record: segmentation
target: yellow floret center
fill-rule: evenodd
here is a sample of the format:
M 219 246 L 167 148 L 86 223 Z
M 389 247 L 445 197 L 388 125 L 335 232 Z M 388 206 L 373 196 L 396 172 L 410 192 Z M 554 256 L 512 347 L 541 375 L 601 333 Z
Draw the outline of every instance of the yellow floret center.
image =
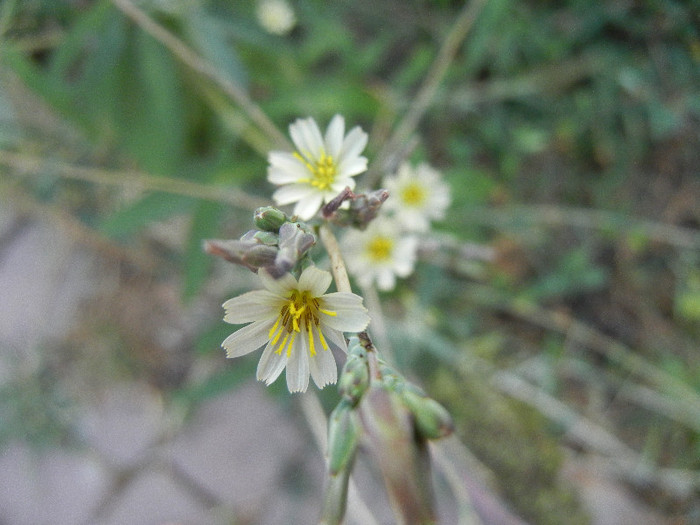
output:
M 391 259 L 394 244 L 393 240 L 387 237 L 379 236 L 370 240 L 366 247 L 366 252 L 369 258 L 375 263 L 387 261 Z
M 311 177 L 298 181 L 303 183 L 307 183 L 316 188 L 323 191 L 330 189 L 335 180 L 337 172 L 337 166 L 333 157 L 322 152 L 319 158 L 313 163 L 310 162 L 298 153 L 294 154 L 296 158 L 303 162 L 310 173 Z
M 316 352 L 316 335 L 324 351 L 329 349 L 328 345 L 320 328 L 320 314 L 336 316 L 336 312 L 321 308 L 319 298 L 313 297 L 309 291 L 293 290 L 286 301 L 281 307 L 277 320 L 270 330 L 268 337 L 276 353 L 280 354 L 285 350 L 288 358 L 291 353 L 296 336 L 303 330 L 308 337 L 310 355 L 314 356 Z
M 421 205 L 425 202 L 427 195 L 426 189 L 422 186 L 416 183 L 410 183 L 401 190 L 400 196 L 403 203 L 407 205 L 416 207 Z

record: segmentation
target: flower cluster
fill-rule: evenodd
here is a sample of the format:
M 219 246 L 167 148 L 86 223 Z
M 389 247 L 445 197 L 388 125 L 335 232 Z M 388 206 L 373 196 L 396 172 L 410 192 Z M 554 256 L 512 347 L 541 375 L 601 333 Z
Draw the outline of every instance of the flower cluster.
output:
M 205 242 L 205 250 L 258 273 L 265 289 L 246 293 L 225 302 L 225 321 L 234 324 L 251 323 L 229 336 L 223 343 L 229 357 L 243 356 L 264 346 L 256 377 L 270 385 L 285 370 L 289 392 L 304 392 L 310 376 L 319 388 L 337 381 L 337 370 L 331 346 L 348 351 L 343 332 L 360 332 L 368 326 L 369 318 L 360 297 L 349 292 L 326 293 L 332 281 L 330 274 L 313 266 L 309 251 L 315 243 L 313 227 L 302 223 L 315 217 L 324 203 L 324 218 L 346 219 L 345 224 L 365 229 L 350 231 L 343 240 L 348 266 L 361 285 L 390 290 L 396 285 L 396 277 L 406 277 L 413 271 L 418 245 L 418 234 L 429 230 L 431 220 L 442 218 L 450 200 L 448 189 L 437 171 L 422 163 L 415 169 L 407 164 L 383 181 L 386 189 L 359 195 L 353 194 L 354 177 L 367 169 L 367 159 L 361 155 L 367 143 L 367 134 L 356 126 L 346 134 L 343 116 L 334 115 L 324 135 L 312 118 L 298 119 L 289 128 L 296 152 L 274 151 L 269 154 L 268 180 L 279 186 L 272 196 L 279 205 L 294 204 L 293 218 L 274 208 L 260 208 L 255 215 L 256 230 L 249 231 L 238 240 Z M 388 195 L 392 197 L 382 206 Z
M 395 287 L 397 277 L 406 277 L 412 273 L 416 258 L 418 243 L 418 234 L 428 232 L 432 220 L 442 219 L 450 200 L 449 189 L 438 172 L 426 164 L 420 164 L 414 169 L 408 164 L 402 164 L 396 174 L 384 178 L 383 185 L 389 192 L 389 197 L 383 207 L 380 216 L 363 231 L 350 231 L 343 239 L 344 251 L 349 269 L 361 285 L 369 286 L 375 283 L 380 290 L 388 291 Z

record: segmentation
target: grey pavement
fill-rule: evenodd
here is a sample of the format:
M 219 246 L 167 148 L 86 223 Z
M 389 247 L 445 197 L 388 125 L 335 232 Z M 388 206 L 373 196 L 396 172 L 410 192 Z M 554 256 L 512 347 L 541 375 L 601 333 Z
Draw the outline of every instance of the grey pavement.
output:
M 78 401 L 67 413 L 73 439 L 68 443 L 35 444 L 17 435 L 0 444 L 0 525 L 173 525 L 268 524 L 313 523 L 319 514 L 324 465 L 302 423 L 283 410 L 254 379 L 238 389 L 207 400 L 191 414 L 184 415 L 179 407 L 164 401 L 162 393 L 142 379 L 116 375 L 110 379 L 101 372 L 94 377 L 61 387 L 71 394 L 83 386 L 98 383 L 98 388 L 73 397 Z M 105 262 L 51 224 L 16 216 L 7 205 L 0 207 L 0 364 L 0 387 L 4 387 L 0 418 L 8 425 L 13 398 L 20 398 L 24 382 L 38 381 L 48 363 L 62 359 L 60 353 L 69 335 L 85 317 L 84 305 L 89 303 L 104 278 Z M 19 415 L 29 422 L 42 410 Z

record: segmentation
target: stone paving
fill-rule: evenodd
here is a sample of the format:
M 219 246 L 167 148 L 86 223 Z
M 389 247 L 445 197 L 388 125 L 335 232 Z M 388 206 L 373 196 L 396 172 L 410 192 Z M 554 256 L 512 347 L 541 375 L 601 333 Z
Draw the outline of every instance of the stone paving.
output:
M 164 402 L 159 391 L 143 380 L 117 378 L 87 396 L 72 413 L 73 432 L 78 441 L 62 446 L 35 446 L 18 436 L 0 446 L 0 525 L 287 525 L 315 523 L 320 511 L 324 466 L 305 425 L 270 397 L 264 386 L 252 380 L 234 391 L 210 399 L 185 418 L 176 407 Z M 37 376 L 46 357 L 42 351 L 61 341 L 81 318 L 81 307 L 104 277 L 98 257 L 76 244 L 53 225 L 16 216 L 7 206 L 0 206 L 0 351 L 0 389 Z M 582 500 L 589 506 L 595 525 L 652 524 L 664 522 L 629 495 L 620 492 L 619 486 L 582 469 L 568 477 L 580 483 Z M 364 495 L 382 525 L 393 523 L 380 488 Z M 450 521 L 453 511 L 439 498 L 443 517 Z M 0 428 L 8 414 L 3 403 L 0 407 Z M 360 478 L 365 486 L 374 481 L 360 470 Z M 22 414 L 30 420 L 35 414 Z
M 308 501 L 322 492 L 323 466 L 302 426 L 292 420 L 256 381 L 204 403 L 187 419 L 163 402 L 158 391 L 142 380 L 115 381 L 88 397 L 76 411 L 73 430 L 79 441 L 64 447 L 33 446 L 16 437 L 0 449 L 0 525 L 232 524 L 265 524 L 314 523 L 321 504 Z M 13 216 L 6 206 L 0 212 L 0 312 L 0 386 L 39 372 L 43 359 L 42 350 L 59 342 L 80 319 L 80 305 L 88 299 L 99 275 L 99 261 L 50 225 Z M 294 494 L 289 495 L 289 476 L 295 476 Z

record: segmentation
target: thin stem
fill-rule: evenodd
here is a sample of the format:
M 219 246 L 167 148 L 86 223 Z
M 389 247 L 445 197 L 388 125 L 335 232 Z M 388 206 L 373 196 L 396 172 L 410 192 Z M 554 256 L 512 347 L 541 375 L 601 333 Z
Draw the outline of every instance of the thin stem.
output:
M 11 152 L 4 150 L 0 150 L 0 164 L 13 169 L 21 173 L 37 175 L 47 173 L 64 178 L 80 180 L 101 184 L 129 187 L 140 186 L 145 190 L 162 192 L 181 195 L 217 202 L 222 202 L 243 209 L 252 209 L 269 204 L 269 200 L 247 194 L 237 189 L 212 185 L 206 185 L 185 180 L 150 175 L 143 172 L 107 170 L 90 167 L 76 166 L 51 159 L 24 155 Z
M 396 364 L 392 347 L 388 336 L 388 332 L 383 311 L 377 290 L 372 286 L 362 286 L 361 291 L 371 315 L 372 321 L 373 334 L 377 340 L 380 348 L 385 359 L 392 365 Z
M 381 149 L 375 166 L 380 170 L 385 169 L 390 155 L 400 147 L 414 131 L 433 100 L 438 89 L 459 47 L 465 39 L 487 0 L 473 0 L 465 5 L 443 42 L 441 47 L 409 109 L 397 126 L 391 137 Z
M 331 269 L 338 291 L 351 293 L 352 290 L 344 261 L 336 238 L 328 224 L 323 223 L 319 229 L 319 233 L 321 240 L 325 247 L 331 262 Z
M 683 248 L 700 249 L 700 233 L 693 229 L 630 216 L 614 211 L 544 205 L 533 206 L 519 205 L 500 210 L 489 208 L 475 208 L 463 211 L 460 219 L 467 223 L 493 226 L 501 228 L 510 226 L 527 227 L 531 224 L 542 224 L 556 226 L 569 226 L 588 229 L 611 230 L 615 229 L 632 234 L 636 233 L 656 242 L 673 245 Z
M 327 449 L 327 419 L 323 409 L 316 395 L 310 393 L 301 397 L 301 409 L 309 426 L 317 446 L 324 456 Z M 347 512 L 351 514 L 357 523 L 369 525 L 378 525 L 378 522 L 362 498 L 352 478 L 351 477 L 348 487 L 348 501 Z
M 9 29 L 16 5 L 17 5 L 17 0 L 7 0 L 0 9 L 0 39 L 3 38 L 8 29 Z
M 212 65 L 191 49 L 181 40 L 156 22 L 129 0 L 112 0 L 114 5 L 146 32 L 162 44 L 183 63 L 195 71 L 216 84 L 231 98 L 270 139 L 276 147 L 291 149 L 291 146 L 286 138 L 261 109 L 236 82 L 223 75 Z
M 143 253 L 144 249 L 136 250 L 114 243 L 80 221 L 71 214 L 52 204 L 38 201 L 16 186 L 16 183 L 10 184 L 6 178 L 0 178 L 0 193 L 19 213 L 33 216 L 59 227 L 71 238 L 83 245 L 92 247 L 101 255 L 117 261 L 123 261 L 136 266 L 143 271 L 151 271 L 157 268 L 159 263 L 158 258 L 148 253 Z

